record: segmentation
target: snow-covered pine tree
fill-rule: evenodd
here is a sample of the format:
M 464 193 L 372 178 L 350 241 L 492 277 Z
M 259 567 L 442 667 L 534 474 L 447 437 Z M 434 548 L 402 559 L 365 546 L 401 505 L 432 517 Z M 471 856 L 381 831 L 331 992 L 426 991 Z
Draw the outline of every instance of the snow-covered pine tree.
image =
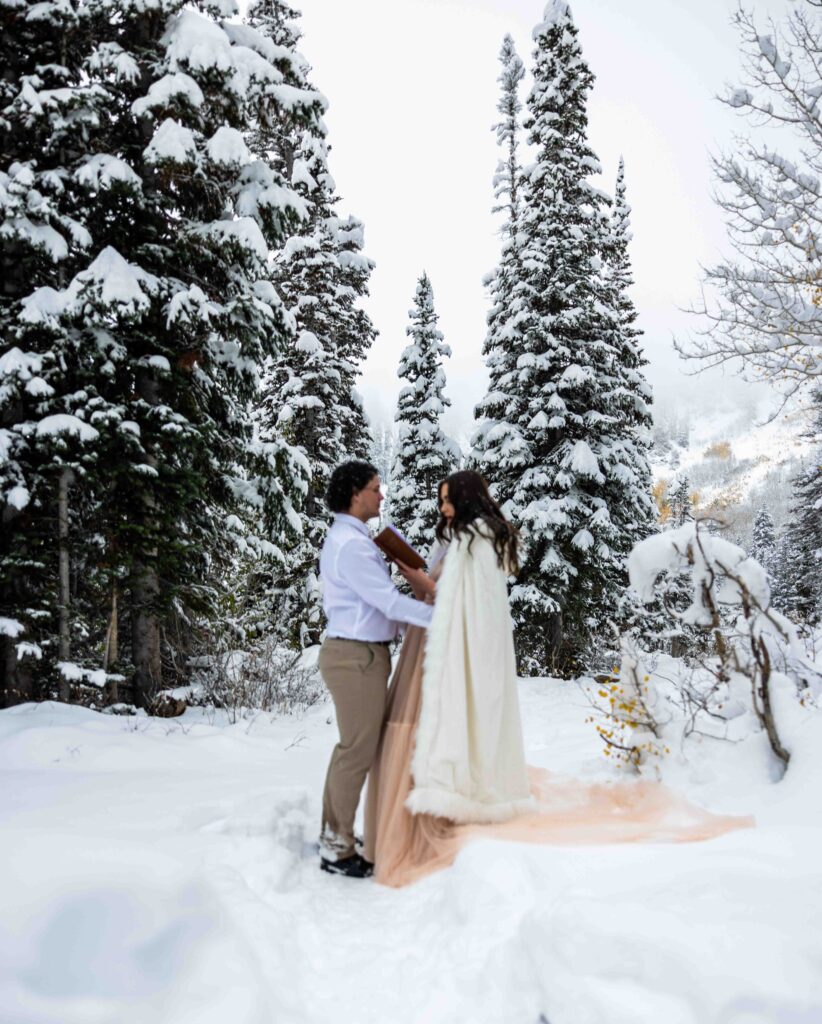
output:
M 788 613 L 802 621 L 815 626 L 822 618 L 822 387 L 817 386 L 812 393 L 813 421 L 806 437 L 815 445 L 810 463 L 794 481 L 791 515 L 785 534 L 784 552 L 779 560 L 784 564 L 779 582 L 780 600 Z
M 764 506 L 758 510 L 754 521 L 750 555 L 770 573 L 773 569 L 773 564 L 776 541 L 775 529 L 773 519 L 768 509 Z
M 641 347 L 642 332 L 636 325 L 638 315 L 630 294 L 633 278 L 629 247 L 632 236 L 630 221 L 631 210 L 626 198 L 624 160 L 620 158 L 605 254 L 604 292 L 609 306 L 616 309 L 618 320 L 611 339 L 616 355 L 611 388 L 605 397 L 611 415 L 618 413 L 621 424 L 617 432 L 622 440 L 621 465 L 631 479 L 623 477 L 609 504 L 610 515 L 616 530 L 615 546 L 625 560 L 634 545 L 657 530 L 657 510 L 652 494 L 652 476 L 649 459 L 652 442 L 651 389 L 641 369 L 648 364 Z M 615 583 L 617 587 L 625 580 L 621 567 Z
M 587 97 L 594 79 L 584 60 L 569 5 L 562 0 L 551 0 L 535 32 L 533 79 L 525 125 L 536 160 L 524 175 L 518 245 L 521 270 L 512 292 L 521 339 L 516 365 L 519 400 L 514 419 L 521 456 L 516 484 L 506 507 L 523 534 L 525 547 L 522 569 L 511 595 L 520 667 L 525 671 L 570 673 L 586 657 L 604 612 L 617 607 L 616 580 L 624 578 L 623 532 L 638 501 L 639 471 L 636 448 L 624 437 L 625 417 L 621 408 L 612 409 L 612 397 L 623 393 L 622 320 L 609 279 L 607 262 L 611 237 L 606 198 L 589 180 L 601 167 L 587 140 Z
M 389 497 L 388 517 L 418 550 L 427 550 L 433 540 L 433 531 L 438 518 L 437 494 L 438 484 L 452 472 L 460 459 L 454 444 L 441 430 L 440 420 L 450 401 L 444 396 L 445 378 L 442 360 L 451 355 L 451 350 L 444 342 L 434 305 L 433 289 L 427 274 L 423 272 L 418 282 L 406 332 L 411 341 L 401 355 L 398 376 L 406 382 L 400 391 L 395 419 L 397 426 L 396 452 L 391 475 L 392 488 Z
M 88 137 L 107 116 L 110 94 L 88 72 L 93 50 L 87 7 L 68 4 L 0 3 L 3 30 L 0 44 L 0 257 L 3 285 L 0 301 L 0 670 L 0 706 L 38 697 L 69 696 L 68 662 L 85 661 L 95 637 L 82 623 L 79 611 L 99 581 L 100 550 L 93 527 L 94 487 L 104 470 L 105 454 L 93 416 L 106 417 L 111 405 L 99 394 L 99 379 L 107 358 L 101 345 L 86 346 L 60 317 L 60 289 L 87 263 L 92 237 L 88 229 L 88 207 L 98 192 L 116 188 L 129 169 L 112 157 L 88 158 Z
M 690 490 L 690 484 L 687 475 L 684 475 L 677 480 L 676 484 L 669 492 L 668 499 L 670 510 L 670 515 L 666 524 L 667 528 L 676 528 L 683 525 L 694 518 Z
M 304 128 L 285 109 L 274 123 L 259 126 L 250 144 L 272 155 L 305 205 L 308 217 L 288 239 L 274 262 L 274 280 L 294 326 L 294 341 L 268 365 L 259 417 L 261 436 L 269 443 L 290 446 L 298 452 L 308 471 L 307 493 L 300 517 L 300 537 L 289 550 L 274 582 L 272 619 L 276 630 L 292 645 L 302 647 L 319 642 L 323 624 L 315 562 L 330 520 L 323 498 L 332 468 L 346 458 L 367 458 L 371 441 L 363 406 L 354 386 L 361 362 L 377 333 L 359 301 L 366 295 L 373 264 L 363 253 L 363 227 L 355 218 L 338 216 L 336 187 L 328 167 L 327 130 L 321 119 Z M 289 85 L 319 98 L 321 112 L 327 104 L 309 82 L 310 67 L 295 49 L 300 36 L 294 9 L 276 0 L 256 0 L 249 9 L 249 24 L 268 35 L 279 48 L 281 65 Z
M 81 174 L 115 177 L 116 187 L 98 190 L 87 214 L 92 241 L 87 262 L 58 294 L 61 317 L 88 350 L 106 356 L 97 387 L 110 406 L 97 416 L 91 394 L 86 413 L 106 443 L 111 466 L 101 498 L 112 556 L 123 570 L 130 641 L 122 658 L 133 665 L 133 696 L 147 704 L 163 680 L 163 650 L 172 661 L 180 653 L 162 636 L 170 611 L 207 608 L 209 597 L 202 585 L 207 566 L 231 545 L 267 544 L 247 532 L 240 514 L 245 506 L 270 504 L 271 524 L 283 513 L 280 491 L 267 485 L 274 470 L 252 438 L 250 411 L 258 397 L 258 368 L 283 342 L 286 315 L 270 278 L 268 255 L 305 208 L 277 171 L 249 153 L 242 133 L 274 105 L 294 102 L 271 58 L 271 42 L 247 27 L 215 20 L 210 4 L 163 0 L 148 14 L 140 0 L 90 0 L 85 9 L 95 28 L 96 48 L 88 63 L 89 74 L 111 92 L 107 115 L 89 137 L 90 153 Z
M 785 530 L 777 541 L 775 546 L 771 574 L 771 583 L 772 601 L 777 610 L 793 619 L 797 617 L 798 594 L 797 589 L 798 578 L 801 568 L 798 563 L 796 552 L 792 550 L 792 539 L 789 535 L 789 531 Z
M 522 350 L 522 332 L 517 313 L 520 306 L 514 300 L 514 285 L 519 276 L 517 233 L 521 209 L 521 171 L 518 154 L 521 104 L 518 93 L 519 84 L 524 75 L 524 67 L 516 52 L 512 38 L 506 34 L 498 57 L 502 67 L 498 80 L 502 89 L 497 108 L 501 119 L 492 126 L 502 152 L 493 181 L 495 204 L 492 212 L 502 212 L 500 264 L 485 279 L 491 302 L 483 351 L 490 378 L 487 394 L 474 410 L 478 425 L 472 440 L 471 461 L 488 481 L 495 496 L 508 513 L 508 500 L 527 461 L 526 446 L 520 434 L 519 421 L 522 411 L 518 377 L 518 358 Z

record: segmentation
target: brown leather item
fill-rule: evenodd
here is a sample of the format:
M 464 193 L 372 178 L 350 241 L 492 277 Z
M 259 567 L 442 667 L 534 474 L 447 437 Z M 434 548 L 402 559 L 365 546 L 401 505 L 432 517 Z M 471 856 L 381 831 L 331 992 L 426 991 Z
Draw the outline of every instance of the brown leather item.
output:
M 413 569 L 421 569 L 425 567 L 425 560 L 402 536 L 398 531 L 391 526 L 387 526 L 373 539 L 378 547 L 393 561 L 399 561 Z

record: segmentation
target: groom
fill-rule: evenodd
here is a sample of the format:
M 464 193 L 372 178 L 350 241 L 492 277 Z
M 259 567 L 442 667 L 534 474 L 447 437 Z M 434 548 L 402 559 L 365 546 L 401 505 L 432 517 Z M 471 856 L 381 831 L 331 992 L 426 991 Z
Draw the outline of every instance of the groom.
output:
M 364 782 L 376 754 L 383 721 L 390 668 L 389 643 L 397 637 L 403 623 L 429 626 L 433 607 L 402 594 L 391 581 L 388 567 L 365 523 L 378 516 L 383 498 L 378 470 L 369 463 L 354 461 L 341 464 L 333 471 L 325 500 L 335 516 L 321 551 L 320 565 L 327 630 L 319 658 L 320 672 L 334 702 L 340 739 L 332 754 L 325 785 L 320 846 L 322 870 L 357 878 L 370 876 L 374 867 L 355 851 L 354 820 Z

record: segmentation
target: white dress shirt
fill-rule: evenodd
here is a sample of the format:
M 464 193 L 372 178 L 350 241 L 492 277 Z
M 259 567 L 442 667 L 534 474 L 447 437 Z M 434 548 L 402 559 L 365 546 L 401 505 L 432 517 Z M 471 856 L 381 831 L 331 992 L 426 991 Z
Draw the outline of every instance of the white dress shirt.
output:
M 389 641 L 397 638 L 402 622 L 428 628 L 433 612 L 432 606 L 402 594 L 391 580 L 388 566 L 364 523 L 349 514 L 337 513 L 327 535 L 320 556 L 320 573 L 323 585 L 323 603 L 328 622 L 327 636 L 371 642 Z

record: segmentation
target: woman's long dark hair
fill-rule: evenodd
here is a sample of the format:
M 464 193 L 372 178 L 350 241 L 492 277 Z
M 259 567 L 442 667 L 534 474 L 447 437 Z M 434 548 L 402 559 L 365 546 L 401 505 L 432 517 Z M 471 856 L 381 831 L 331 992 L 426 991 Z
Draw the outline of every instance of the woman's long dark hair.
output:
M 448 523 L 442 513 L 442 495 L 443 489 L 448 483 L 447 478 L 439 481 L 437 488 L 437 507 L 440 514 L 438 521 L 435 527 L 435 536 L 440 543 L 444 543 L 448 538 Z
M 469 470 L 453 473 L 445 482 L 448 486 L 448 497 L 456 512 L 449 528 L 440 526 L 446 522 L 442 517 L 436 531 L 437 536 L 441 541 L 447 533 L 452 539 L 466 533 L 469 537 L 469 551 L 477 532 L 477 520 L 481 520 L 491 531 L 493 543 L 500 567 L 506 572 L 516 572 L 518 568 L 518 532 L 504 517 L 498 505 L 490 494 L 486 481 L 479 473 Z

